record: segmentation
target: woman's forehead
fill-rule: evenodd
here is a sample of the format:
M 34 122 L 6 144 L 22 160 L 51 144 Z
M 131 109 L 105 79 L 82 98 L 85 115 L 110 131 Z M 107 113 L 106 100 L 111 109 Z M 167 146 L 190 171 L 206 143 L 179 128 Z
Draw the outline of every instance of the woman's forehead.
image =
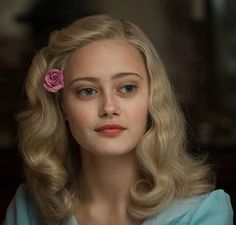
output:
M 96 41 L 85 46 L 77 49 L 68 57 L 64 70 L 66 74 L 79 76 L 80 74 L 87 75 L 91 75 L 108 74 L 113 75 L 121 73 L 134 73 L 141 74 L 146 76 L 146 67 L 144 63 L 143 59 L 141 55 L 135 47 L 129 43 L 123 40 L 116 39 Z

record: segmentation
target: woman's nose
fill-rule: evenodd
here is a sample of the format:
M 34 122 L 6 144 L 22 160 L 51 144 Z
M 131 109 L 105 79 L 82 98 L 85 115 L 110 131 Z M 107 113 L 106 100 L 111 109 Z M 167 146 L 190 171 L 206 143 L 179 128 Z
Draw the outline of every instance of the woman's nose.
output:
M 105 95 L 101 96 L 100 107 L 99 112 L 99 116 L 102 117 L 111 117 L 120 115 L 120 110 L 118 102 L 115 96 L 108 94 L 110 95 Z

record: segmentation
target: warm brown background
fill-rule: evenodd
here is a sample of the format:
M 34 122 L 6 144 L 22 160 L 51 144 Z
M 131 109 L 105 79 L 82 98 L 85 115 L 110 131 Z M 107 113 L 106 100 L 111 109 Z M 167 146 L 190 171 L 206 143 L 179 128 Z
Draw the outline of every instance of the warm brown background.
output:
M 189 147 L 193 152 L 209 153 L 210 162 L 214 164 L 217 177 L 217 187 L 222 188 L 230 194 L 233 206 L 236 207 L 236 179 L 234 175 L 236 171 L 236 103 L 235 99 L 236 67 L 236 1 L 232 0 L 149 0 L 145 1 L 131 0 L 22 0 L 10 0 L 6 1 L 0 0 L 0 145 L 0 222 L 3 220 L 6 208 L 14 194 L 17 187 L 23 180 L 21 163 L 17 148 L 16 127 L 14 116 L 24 106 L 25 98 L 22 87 L 26 72 L 35 51 L 46 44 L 49 32 L 70 22 L 76 18 L 96 13 L 105 13 L 112 14 L 127 18 L 141 26 L 155 44 L 166 67 L 175 88 L 177 96 L 183 108 L 188 122 Z

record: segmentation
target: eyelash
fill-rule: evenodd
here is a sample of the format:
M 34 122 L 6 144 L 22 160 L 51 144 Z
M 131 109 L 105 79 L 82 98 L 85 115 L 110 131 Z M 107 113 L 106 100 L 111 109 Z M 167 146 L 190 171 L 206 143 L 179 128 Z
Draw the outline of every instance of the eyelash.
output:
M 80 89 L 79 89 L 77 93 L 78 95 L 83 96 L 89 96 L 94 94 L 96 92 L 97 92 L 94 88 L 88 87 Z M 89 94 L 87 95 L 85 92 L 88 91 L 92 91 L 93 93 L 93 94 Z
M 128 84 L 123 86 L 118 90 L 120 90 L 128 87 L 129 91 L 127 92 L 118 91 L 121 93 L 126 93 L 124 94 L 129 93 L 130 93 L 134 92 L 137 88 L 138 87 L 132 84 Z M 130 91 L 130 88 L 132 88 L 132 91 Z M 126 88 L 126 90 L 127 90 L 127 89 Z
M 82 88 L 77 91 L 77 95 L 82 98 L 91 97 L 98 93 L 98 92 L 95 88 L 91 87 L 86 87 Z M 123 85 L 119 88 L 118 89 L 118 93 L 125 95 L 129 95 L 136 91 L 136 90 L 138 87 L 136 85 L 132 84 L 125 84 L 127 85 Z M 85 94 L 88 90 L 90 93 Z M 123 90 L 125 91 L 122 91 Z

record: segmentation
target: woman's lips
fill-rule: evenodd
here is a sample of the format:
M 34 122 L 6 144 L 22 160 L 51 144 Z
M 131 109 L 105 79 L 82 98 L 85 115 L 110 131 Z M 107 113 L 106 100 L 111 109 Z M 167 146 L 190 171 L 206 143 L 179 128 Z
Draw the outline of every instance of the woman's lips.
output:
M 118 124 L 106 124 L 104 125 L 103 125 L 95 129 L 96 132 L 98 132 L 103 135 L 108 136 L 116 136 L 120 134 L 125 130 L 128 129 Z

